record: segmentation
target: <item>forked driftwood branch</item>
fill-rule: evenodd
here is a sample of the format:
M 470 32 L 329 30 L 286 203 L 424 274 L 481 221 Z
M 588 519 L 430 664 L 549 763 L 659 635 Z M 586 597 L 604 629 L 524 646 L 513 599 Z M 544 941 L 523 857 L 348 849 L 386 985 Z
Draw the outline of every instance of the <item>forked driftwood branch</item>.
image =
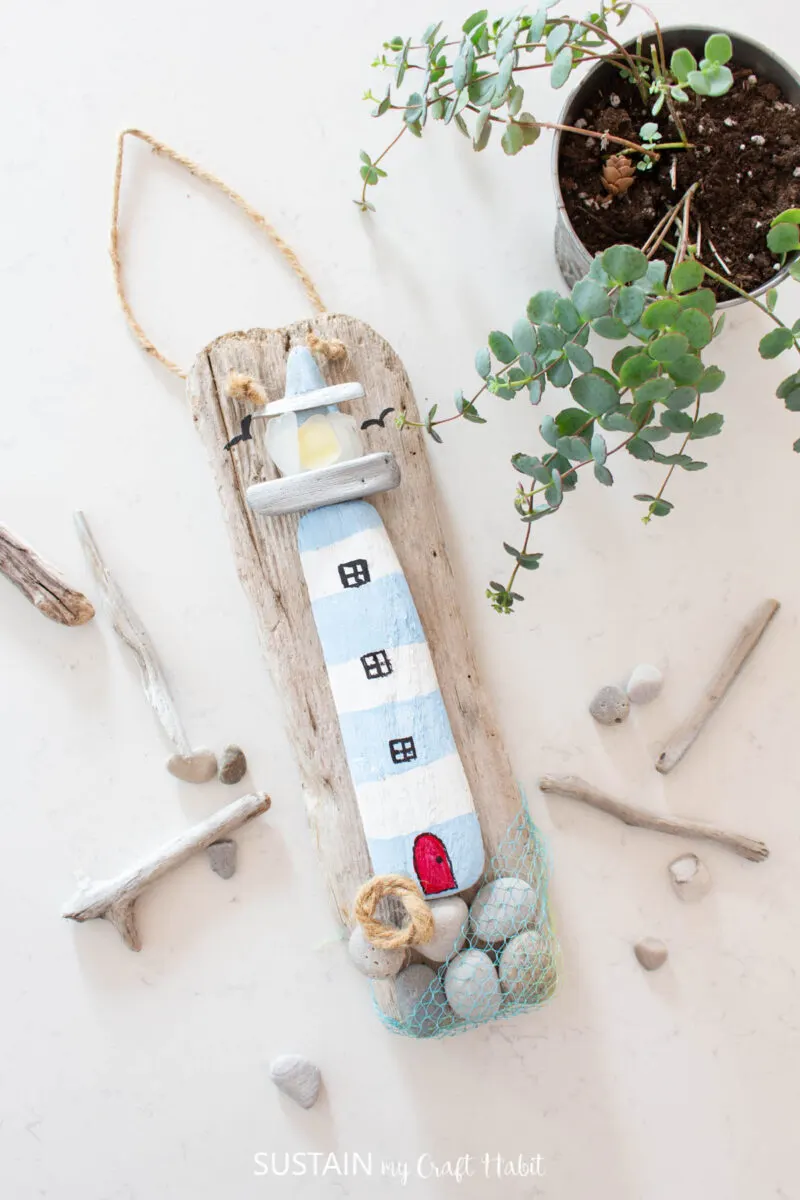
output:
M 664 816 L 638 808 L 614 799 L 577 776 L 543 776 L 538 784 L 542 791 L 560 795 L 578 800 L 615 817 L 627 825 L 678 836 L 700 838 L 712 841 L 753 862 L 760 862 L 768 857 L 769 851 L 764 842 L 722 829 L 700 820 L 673 816 Z
M 261 793 L 245 795 L 173 839 L 148 858 L 114 879 L 97 882 L 87 881 L 65 907 L 63 917 L 80 922 L 98 918 L 107 919 L 115 926 L 128 947 L 136 951 L 141 950 L 141 941 L 136 923 L 135 904 L 142 892 L 159 878 L 214 842 L 227 837 L 252 818 L 268 810 L 272 801 L 267 795 Z
M 41 613 L 50 619 L 67 626 L 74 626 L 86 623 L 95 615 L 95 609 L 87 598 L 80 592 L 69 587 L 51 566 L 44 562 L 34 550 L 15 536 L 5 527 L 0 524 L 0 570 L 28 599 Z
M 656 763 L 656 769 L 664 775 L 672 770 L 686 754 L 725 695 L 761 638 L 780 605 L 776 599 L 767 599 L 759 605 L 742 628 L 716 673 L 695 708 L 668 740 Z
M 83 513 L 75 512 L 74 519 L 78 535 L 93 573 L 100 587 L 116 633 L 134 654 L 140 670 L 144 693 L 156 715 L 162 728 L 178 753 L 166 764 L 171 773 L 193 782 L 201 782 L 216 776 L 217 766 L 215 755 L 205 749 L 193 749 L 179 716 L 160 661 L 151 637 L 112 576 L 103 559 Z

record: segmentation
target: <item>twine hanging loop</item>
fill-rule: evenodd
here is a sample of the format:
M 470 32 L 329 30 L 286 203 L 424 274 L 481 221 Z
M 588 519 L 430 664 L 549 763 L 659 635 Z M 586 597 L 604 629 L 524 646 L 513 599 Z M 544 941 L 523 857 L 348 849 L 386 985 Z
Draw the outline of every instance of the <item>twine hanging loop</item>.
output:
M 392 949 L 429 942 L 434 932 L 434 921 L 432 913 L 417 884 L 405 876 L 388 874 L 373 877 L 361 886 L 355 898 L 354 915 L 361 926 L 367 941 L 372 945 L 384 949 Z M 406 910 L 408 922 L 400 928 L 384 923 L 374 916 L 379 902 L 390 897 L 398 899 Z

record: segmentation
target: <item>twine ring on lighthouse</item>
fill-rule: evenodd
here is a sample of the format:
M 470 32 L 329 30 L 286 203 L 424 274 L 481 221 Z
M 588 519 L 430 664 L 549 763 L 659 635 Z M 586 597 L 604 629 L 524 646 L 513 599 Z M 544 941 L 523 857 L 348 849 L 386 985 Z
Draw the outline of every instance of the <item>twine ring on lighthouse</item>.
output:
M 272 516 L 303 511 L 298 527 L 298 547 L 374 872 L 415 878 L 426 896 L 445 896 L 472 886 L 483 872 L 484 852 L 479 822 L 416 607 L 406 579 L 381 517 L 363 498 L 399 486 L 399 466 L 390 451 L 364 455 L 356 422 L 337 405 L 364 395 L 358 382 L 327 386 L 309 349 L 294 347 L 287 358 L 286 395 L 257 413 L 269 419 L 266 448 L 282 477 L 247 489 L 247 500 L 253 511 Z

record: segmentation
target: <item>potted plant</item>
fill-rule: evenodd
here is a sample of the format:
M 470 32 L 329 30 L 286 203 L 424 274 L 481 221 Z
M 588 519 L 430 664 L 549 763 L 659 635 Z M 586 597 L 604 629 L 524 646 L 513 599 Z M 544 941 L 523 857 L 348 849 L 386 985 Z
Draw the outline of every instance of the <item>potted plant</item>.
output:
M 514 562 L 506 583 L 491 582 L 487 594 L 495 610 L 508 614 L 522 597 L 515 588 L 520 570 L 538 569 L 541 557 L 531 545 L 534 523 L 555 513 L 588 470 L 602 486 L 614 483 L 608 460 L 622 450 L 663 470 L 655 491 L 636 495 L 646 507 L 644 520 L 668 515 L 673 506 L 666 493 L 674 470 L 704 470 L 692 444 L 721 432 L 723 414 L 706 411 L 707 397 L 723 385 L 725 373 L 704 361 L 704 352 L 723 328 L 725 304 L 747 300 L 760 308 L 776 326 L 758 342 L 763 358 L 799 349 L 800 321 L 791 330 L 775 314 L 776 284 L 788 273 L 800 279 L 800 207 L 800 80 L 779 60 L 749 40 L 705 29 L 662 30 L 648 10 L 654 32 L 625 44 L 611 30 L 612 19 L 624 20 L 632 5 L 615 2 L 582 19 L 552 15 L 547 8 L 490 21 L 486 9 L 470 15 L 455 39 L 431 25 L 418 44 L 397 37 L 386 43 L 375 65 L 392 68 L 395 82 L 377 102 L 375 114 L 399 113 L 401 129 L 376 159 L 362 151 L 360 208 L 370 210 L 369 192 L 386 174 L 384 159 L 402 135 L 421 136 L 429 119 L 452 123 L 482 151 L 497 128 L 504 153 L 513 155 L 537 141 L 544 128 L 557 132 L 553 161 L 559 207 L 555 252 L 571 293 L 537 292 L 509 332 L 493 331 L 474 361 L 482 382 L 469 398 L 458 390 L 453 415 L 441 416 L 433 404 L 423 425 L 434 441 L 441 441 L 439 426 L 456 419 L 485 423 L 477 405 L 487 393 L 509 401 L 521 393 L 537 406 L 546 388 L 570 390 L 570 403 L 540 420 L 540 453 L 516 453 L 511 461 L 522 477 L 513 500 L 523 531 L 519 546 L 503 543 Z M 557 123 L 541 122 L 523 108 L 525 70 L 549 69 L 552 86 L 563 87 L 576 65 L 594 64 Z M 589 344 L 592 333 L 622 343 L 608 371 L 596 365 Z M 783 380 L 777 394 L 792 411 L 800 411 L 800 370 Z M 422 81 L 403 99 L 397 93 L 407 79 Z

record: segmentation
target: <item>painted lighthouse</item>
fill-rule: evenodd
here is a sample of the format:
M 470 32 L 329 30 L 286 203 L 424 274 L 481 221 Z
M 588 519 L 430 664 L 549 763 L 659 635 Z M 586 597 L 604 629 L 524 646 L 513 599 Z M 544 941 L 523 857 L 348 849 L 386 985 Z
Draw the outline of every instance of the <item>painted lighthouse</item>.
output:
M 477 814 L 446 711 L 429 649 L 409 587 L 380 515 L 363 497 L 396 487 L 400 483 L 399 467 L 390 452 L 364 455 L 356 422 L 337 405 L 364 395 L 360 383 L 327 386 L 309 349 L 295 346 L 287 358 L 286 395 L 255 415 L 268 417 L 267 450 L 283 477 L 248 488 L 247 502 L 254 511 L 272 516 L 299 511 L 298 547 L 374 872 L 401 874 L 417 880 L 425 896 L 444 896 L 474 885 L 483 871 L 484 851 Z

